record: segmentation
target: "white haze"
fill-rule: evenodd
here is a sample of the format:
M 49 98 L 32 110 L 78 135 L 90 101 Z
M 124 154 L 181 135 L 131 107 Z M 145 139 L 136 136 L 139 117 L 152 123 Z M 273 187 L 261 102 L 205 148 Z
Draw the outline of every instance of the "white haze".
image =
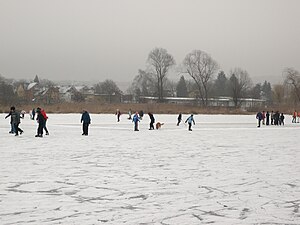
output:
M 42 78 L 56 80 L 78 80 L 82 81 L 112 79 L 116 81 L 127 82 L 132 80 L 137 73 L 138 69 L 145 69 L 147 56 L 154 47 L 161 47 L 167 49 L 169 53 L 173 55 L 178 65 L 187 54 L 196 48 L 208 52 L 220 65 L 221 69 L 228 73 L 232 67 L 240 67 L 248 71 L 253 80 L 258 81 L 266 80 L 277 82 L 282 80 L 282 70 L 286 67 L 294 67 L 299 70 L 300 66 L 299 56 L 300 48 L 299 38 L 300 34 L 300 1 L 294 0 L 184 0 L 155 0 L 151 1 L 141 0 L 30 0 L 25 1 L 11 0 L 7 1 L 1 0 L 0 5 L 0 74 L 8 78 L 29 78 L 33 79 L 36 74 Z M 175 68 L 170 74 L 170 78 L 179 80 L 178 72 Z

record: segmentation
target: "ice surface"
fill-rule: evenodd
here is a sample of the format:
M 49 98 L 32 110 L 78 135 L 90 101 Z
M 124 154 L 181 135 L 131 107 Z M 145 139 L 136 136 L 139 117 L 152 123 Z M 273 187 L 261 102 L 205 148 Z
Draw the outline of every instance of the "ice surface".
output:
M 4 120 L 5 114 L 0 114 L 0 158 L 0 224 L 74 224 L 78 225 L 93 224 L 160 224 L 164 225 L 171 224 L 300 224 L 300 146 L 299 142 L 300 132 L 300 124 L 291 124 L 291 117 L 286 115 L 286 125 L 280 127 L 270 126 L 256 127 L 255 115 L 194 115 L 196 124 L 190 133 L 185 125 L 176 126 L 177 115 L 155 115 L 156 121 L 165 122 L 161 130 L 149 130 L 149 118 L 146 114 L 140 124 L 140 132 L 134 132 L 132 122 L 126 119 L 127 115 L 121 115 L 121 122 L 117 124 L 115 115 L 91 114 L 92 122 L 89 136 L 81 136 L 80 114 L 49 114 L 47 125 L 51 135 L 35 139 L 37 124 L 26 115 L 20 126 L 25 132 L 19 138 L 7 133 L 10 127 L 9 119 Z M 182 115 L 185 120 L 188 115 Z

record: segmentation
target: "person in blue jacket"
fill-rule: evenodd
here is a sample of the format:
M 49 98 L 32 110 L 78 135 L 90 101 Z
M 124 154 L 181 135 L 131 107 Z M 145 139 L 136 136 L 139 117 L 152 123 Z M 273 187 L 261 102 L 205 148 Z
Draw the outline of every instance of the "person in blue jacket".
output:
M 195 120 L 194 122 L 193 114 L 192 114 L 186 119 L 185 123 L 189 122 L 188 123 L 189 127 L 188 128 L 189 131 L 192 131 L 191 126 L 192 128 L 192 122 L 195 126 Z
M 263 119 L 263 114 L 259 111 L 256 116 L 256 118 L 258 121 L 258 126 L 256 127 L 260 127 L 261 126 L 261 122 Z
M 134 122 L 134 131 L 139 131 L 138 128 L 138 122 L 140 121 L 139 114 L 137 111 L 133 117 L 132 122 Z
M 89 113 L 85 110 L 84 109 L 82 115 L 81 119 L 81 123 L 83 123 L 83 128 L 82 126 L 83 131 L 82 135 L 88 136 L 88 128 L 91 122 L 91 119 Z

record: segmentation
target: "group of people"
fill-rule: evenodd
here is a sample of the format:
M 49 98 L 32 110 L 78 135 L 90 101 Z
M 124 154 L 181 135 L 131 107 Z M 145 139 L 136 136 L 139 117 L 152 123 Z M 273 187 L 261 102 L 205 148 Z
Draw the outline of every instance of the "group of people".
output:
M 256 118 L 258 121 L 258 126 L 256 127 L 261 127 L 261 124 L 266 126 L 271 125 L 284 125 L 285 117 L 283 113 L 271 111 L 272 112 L 266 111 L 260 111 L 256 114 Z M 39 107 L 32 110 L 30 116 L 34 120 L 36 114 L 36 120 L 38 123 L 37 133 L 34 137 L 43 137 L 43 132 L 45 129 L 46 135 L 49 135 L 49 132 L 46 126 L 46 124 L 48 117 L 44 109 Z M 19 126 L 25 114 L 25 111 L 17 111 L 15 107 L 12 106 L 8 115 L 5 116 L 5 119 L 11 116 L 11 128 L 9 133 L 17 135 L 24 133 L 24 132 Z M 91 122 L 91 118 L 89 114 L 86 110 L 83 110 L 81 118 L 82 128 L 83 132 L 82 135 L 88 136 L 88 129 Z M 139 131 L 138 125 L 144 115 L 144 111 L 136 112 L 133 117 L 130 109 L 128 115 L 129 115 L 128 119 L 134 123 L 134 131 Z M 196 123 L 192 113 L 185 121 L 185 123 L 188 123 L 188 130 L 192 132 L 192 125 Z M 149 130 L 154 130 L 154 126 L 155 120 L 153 113 L 149 111 L 148 115 L 150 119 L 150 125 Z M 296 109 L 293 115 L 292 123 L 296 123 L 297 116 L 299 121 L 300 113 L 297 114 Z M 116 114 L 117 118 L 117 122 L 120 122 L 121 111 L 118 108 L 115 114 Z M 179 126 L 182 121 L 182 115 L 180 112 L 177 118 L 177 126 Z M 164 123 L 158 122 L 156 124 L 156 129 L 159 129 Z
M 258 121 L 258 126 L 256 127 L 261 127 L 261 124 L 264 125 L 284 125 L 284 122 L 285 118 L 284 114 L 279 112 L 280 111 L 273 112 L 275 111 L 271 111 L 271 113 L 268 111 L 263 111 L 261 112 L 259 111 L 256 116 L 256 118 Z
M 143 116 L 142 110 L 140 113 L 138 112 L 135 113 L 132 119 L 132 121 L 134 124 L 134 131 L 139 131 L 138 127 L 138 123 L 139 123 Z M 188 130 L 191 131 L 192 131 L 192 124 L 196 125 L 195 124 L 195 120 L 194 122 L 193 114 L 192 114 L 186 119 L 185 123 L 188 123 Z M 154 126 L 155 120 L 153 113 L 149 112 L 148 115 L 150 119 L 150 126 L 149 130 L 154 130 Z M 180 112 L 177 119 L 177 126 L 179 126 L 179 125 L 182 120 L 182 115 Z M 158 122 L 156 124 L 156 129 L 159 129 L 163 124 L 164 123 Z
M 10 122 L 11 126 L 11 130 L 8 132 L 17 136 L 18 136 L 25 132 L 19 127 L 22 118 L 24 120 L 25 112 L 24 110 L 20 111 L 16 110 L 17 109 L 13 106 L 12 106 L 8 115 L 5 116 L 5 120 L 6 119 L 9 117 L 11 117 L 11 121 Z M 49 132 L 46 126 L 46 122 L 48 118 L 44 109 L 43 109 L 39 107 L 35 110 L 35 109 L 32 110 L 30 115 L 32 120 L 34 120 L 35 116 L 36 113 L 37 115 L 36 119 L 38 123 L 38 124 L 37 135 L 36 133 L 35 137 L 43 137 L 43 130 L 45 130 L 47 136 L 48 134 L 49 136 Z

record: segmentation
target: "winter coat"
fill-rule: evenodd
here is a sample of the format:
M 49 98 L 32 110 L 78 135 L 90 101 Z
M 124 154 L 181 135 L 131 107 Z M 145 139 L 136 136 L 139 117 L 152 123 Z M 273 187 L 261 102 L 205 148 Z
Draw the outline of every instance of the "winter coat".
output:
M 20 124 L 20 112 L 16 111 L 12 111 L 11 114 L 11 123 L 14 124 Z
M 133 117 L 132 121 L 135 122 L 135 123 L 140 121 L 139 117 L 136 113 Z
M 149 115 L 151 123 L 154 123 L 155 122 L 155 118 L 154 118 L 153 114 L 149 113 L 148 115 Z
M 263 119 L 263 116 L 261 112 L 258 112 L 256 116 L 256 119 L 261 120 Z
M 190 125 L 192 122 L 195 124 L 195 122 L 193 118 L 193 115 L 192 115 L 186 119 L 185 124 L 187 121 Z
M 88 112 L 86 111 L 84 111 L 81 118 L 81 122 L 85 123 L 86 124 L 90 124 L 91 123 L 91 119 Z
M 181 121 L 182 119 L 182 114 L 179 114 L 177 119 L 179 120 L 177 121 Z
M 41 113 L 45 119 L 46 120 L 48 119 L 48 115 L 47 117 L 45 110 L 44 112 L 44 109 L 41 109 Z
M 42 111 L 38 111 L 37 114 L 37 118 L 36 119 L 39 124 L 44 124 L 46 121 L 46 119 L 42 113 Z

